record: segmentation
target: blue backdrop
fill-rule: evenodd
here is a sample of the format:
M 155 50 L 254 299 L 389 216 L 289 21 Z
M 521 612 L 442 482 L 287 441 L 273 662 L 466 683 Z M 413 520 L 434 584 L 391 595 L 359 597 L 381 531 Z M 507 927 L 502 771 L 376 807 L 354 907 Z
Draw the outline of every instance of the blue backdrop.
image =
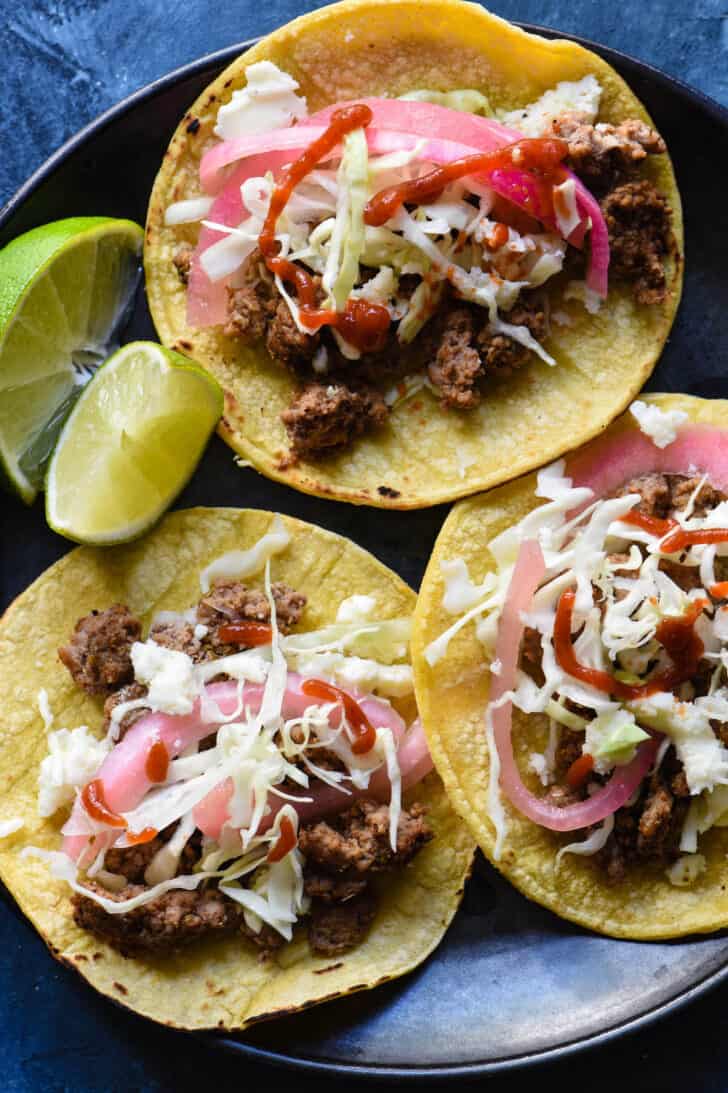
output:
M 269 30 L 297 14 L 321 5 L 291 0 L 269 0 L 264 4 L 235 0 L 213 6 L 206 0 L 33 0 L 21 6 L 15 0 L 0 0 L 0 205 L 65 138 L 131 91 L 196 57 Z M 12 913 L 0 905 L 0 1089 L 7 1093 L 85 1091 L 239 1090 L 277 1082 L 297 1090 L 318 1090 L 323 1081 L 254 1067 L 234 1057 L 220 1056 L 195 1038 L 154 1027 L 99 999 L 72 974 L 52 961 L 32 929 L 13 920 Z M 500 14 L 586 36 L 644 59 L 728 105 L 728 5 L 726 0 L 656 0 L 626 5 L 589 0 L 492 0 L 491 9 Z M 542 1080 L 604 1092 L 618 1083 L 627 1089 L 716 1093 L 728 1089 L 728 986 L 648 1031 L 581 1058 L 489 1084 L 489 1088 L 525 1089 Z

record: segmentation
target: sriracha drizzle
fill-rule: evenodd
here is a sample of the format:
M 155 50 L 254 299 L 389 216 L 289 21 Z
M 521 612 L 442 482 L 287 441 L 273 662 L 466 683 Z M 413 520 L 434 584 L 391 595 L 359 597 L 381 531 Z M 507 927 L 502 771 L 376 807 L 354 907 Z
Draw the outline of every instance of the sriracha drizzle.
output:
M 354 754 L 365 754 L 372 749 L 376 742 L 376 731 L 363 710 L 351 695 L 337 687 L 323 680 L 317 679 L 307 679 L 301 685 L 302 692 L 307 696 L 342 705 L 346 719 L 355 736 L 351 747 Z
M 390 325 L 389 310 L 382 305 L 359 299 L 349 299 L 343 312 L 316 307 L 316 284 L 310 273 L 294 263 L 278 255 L 279 246 L 275 239 L 275 226 L 289 199 L 293 190 L 319 162 L 339 144 L 343 137 L 354 129 L 365 127 L 372 121 L 372 110 L 364 104 L 354 104 L 340 109 L 334 112 L 326 129 L 295 161 L 283 170 L 281 180 L 274 189 L 265 221 L 259 237 L 259 247 L 269 270 L 296 288 L 302 324 L 313 333 L 325 325 L 332 326 L 351 344 L 363 352 L 372 352 L 383 348 Z

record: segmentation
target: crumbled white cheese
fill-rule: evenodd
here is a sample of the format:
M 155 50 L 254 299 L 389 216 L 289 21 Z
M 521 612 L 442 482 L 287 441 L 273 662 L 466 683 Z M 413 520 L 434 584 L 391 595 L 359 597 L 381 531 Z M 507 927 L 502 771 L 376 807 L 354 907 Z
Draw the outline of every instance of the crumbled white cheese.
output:
M 194 637 L 198 640 L 202 640 L 209 632 L 209 628 L 201 623 L 195 625 L 193 633 L 194 633 Z
M 537 100 L 522 108 L 500 114 L 500 120 L 506 125 L 517 129 L 530 137 L 538 137 L 549 132 L 554 119 L 567 112 L 577 112 L 583 115 L 585 121 L 593 123 L 598 113 L 602 89 L 596 78 L 590 74 L 577 81 L 562 81 L 554 88 L 548 90 Z
M 6 838 L 15 833 L 24 827 L 25 821 L 20 817 L 16 817 L 4 821 L 0 821 L 0 839 Z
M 290 536 L 279 515 L 275 515 L 269 531 L 265 534 L 250 548 L 244 551 L 231 551 L 221 556 L 201 571 L 200 578 L 200 586 L 203 593 L 209 592 L 212 585 L 219 581 L 232 580 L 241 580 L 258 572 L 263 568 L 270 557 L 283 551 L 290 543 Z
M 96 773 L 109 751 L 110 743 L 96 738 L 85 725 L 70 731 L 64 728 L 48 735 L 49 754 L 41 761 L 38 783 L 39 787 L 38 810 L 40 817 L 50 817 L 59 808 L 73 801 L 76 789 L 87 783 Z
M 231 140 L 249 134 L 286 127 L 307 115 L 307 106 L 305 98 L 295 94 L 300 84 L 270 61 L 262 61 L 251 65 L 246 69 L 247 87 L 233 92 L 230 102 L 219 108 L 214 134 L 222 140 Z
M 147 684 L 149 689 L 144 704 L 155 710 L 171 714 L 187 714 L 191 712 L 198 690 L 192 659 L 185 653 L 158 645 L 153 641 L 133 643 L 131 655 L 136 681 Z
M 675 410 L 664 411 L 655 405 L 649 405 L 638 399 L 630 407 L 630 412 L 637 422 L 641 431 L 651 439 L 657 448 L 663 449 L 675 441 L 679 427 L 686 421 L 688 416 L 686 412 Z

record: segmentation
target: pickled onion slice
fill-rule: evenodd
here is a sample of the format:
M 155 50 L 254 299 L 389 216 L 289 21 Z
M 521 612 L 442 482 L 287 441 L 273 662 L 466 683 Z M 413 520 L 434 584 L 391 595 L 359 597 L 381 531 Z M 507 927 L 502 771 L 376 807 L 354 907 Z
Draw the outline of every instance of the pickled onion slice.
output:
M 524 138 L 521 133 L 492 120 L 428 103 L 371 98 L 362 100 L 372 110 L 373 120 L 366 130 L 369 151 L 378 154 L 409 150 L 422 138 L 426 142 L 418 153 L 423 162 L 443 164 L 476 152 L 489 152 Z M 251 134 L 213 146 L 201 159 L 200 180 L 205 192 L 220 195 L 210 211 L 209 219 L 232 228 L 239 225 L 245 215 L 239 188 L 246 179 L 270 171 L 275 175 L 323 133 L 332 113 L 347 103 L 336 103 L 305 120 L 304 124 L 260 134 Z M 192 261 L 187 298 L 187 319 L 190 326 L 203 327 L 223 324 L 227 316 L 227 280 L 212 283 L 200 264 L 201 253 L 224 236 L 213 229 L 203 229 Z M 574 246 L 581 247 L 590 223 L 590 254 L 586 281 L 603 298 L 607 293 L 609 254 L 608 232 L 598 203 L 579 179 L 574 176 L 577 206 L 584 218 L 568 239 Z M 552 207 L 534 192 L 543 190 L 525 171 L 498 169 L 479 178 L 508 201 L 539 218 L 549 230 L 558 230 Z M 232 164 L 238 165 L 230 174 Z
M 684 474 L 706 473 L 714 486 L 728 493 L 728 430 L 709 425 L 685 425 L 678 428 L 676 439 L 662 450 L 633 423 L 628 415 L 625 419 L 626 428 L 593 441 L 567 460 L 564 474 L 572 478 L 574 486 L 585 486 L 592 489 L 596 497 L 605 497 L 630 479 L 653 472 Z
M 262 833 L 273 823 L 276 814 L 284 804 L 293 804 L 302 823 L 346 810 L 355 800 L 365 797 L 374 797 L 383 801 L 389 800 L 391 786 L 385 768 L 381 768 L 372 775 L 367 788 L 363 789 L 348 786 L 348 793 L 327 785 L 314 785 L 300 793 L 314 800 L 296 803 L 275 798 L 270 803 L 270 811 L 261 821 L 258 830 Z M 403 735 L 394 737 L 399 740 L 397 759 L 400 768 L 403 792 L 417 784 L 434 768 L 421 722 L 418 718 Z M 228 818 L 228 808 L 233 789 L 230 779 L 216 786 L 196 808 L 194 814 L 197 827 L 207 836 L 219 841 L 222 828 Z M 360 704 L 375 725 L 375 715 L 361 700 Z
M 218 728 L 222 722 L 202 720 L 198 698 L 191 713 L 185 716 L 151 713 L 137 721 L 104 760 L 95 777 L 102 782 L 104 801 L 110 810 L 117 813 L 129 812 L 137 806 L 154 783 L 148 777 L 146 765 L 150 747 L 158 741 L 164 744 L 170 758 L 174 758 L 191 745 L 199 742 Z M 375 728 L 389 728 L 397 741 L 404 735 L 405 727 L 400 715 L 387 702 L 372 696 L 362 696 L 352 691 L 352 696 L 359 704 Z M 282 716 L 287 719 L 299 717 L 314 703 L 301 690 L 302 676 L 289 672 L 282 704 Z M 238 685 L 234 682 L 222 682 L 206 687 L 206 696 L 215 702 L 223 718 L 230 716 L 239 706 Z M 243 688 L 242 705 L 254 714 L 260 708 L 265 686 L 246 682 Z M 64 838 L 63 851 L 76 861 L 88 844 L 88 835 L 69 834 Z M 83 823 L 83 807 L 77 798 L 69 823 L 70 829 Z M 333 728 L 339 727 L 342 712 L 338 705 L 331 710 L 328 720 Z
M 545 572 L 545 564 L 540 547 L 535 540 L 524 540 L 521 544 L 500 620 L 494 657 L 502 663 L 500 673 L 493 676 L 488 714 L 492 721 L 493 735 L 500 762 L 500 786 L 510 801 L 520 812 L 539 825 L 555 831 L 571 831 L 588 827 L 610 816 L 628 801 L 653 764 L 661 738 L 660 734 L 653 734 L 638 747 L 634 757 L 628 764 L 616 767 L 610 780 L 587 800 L 564 807 L 556 806 L 535 795 L 524 785 L 514 757 L 511 734 L 512 724 L 512 702 L 502 700 L 515 686 L 520 644 L 524 628 L 522 615 L 529 607 Z

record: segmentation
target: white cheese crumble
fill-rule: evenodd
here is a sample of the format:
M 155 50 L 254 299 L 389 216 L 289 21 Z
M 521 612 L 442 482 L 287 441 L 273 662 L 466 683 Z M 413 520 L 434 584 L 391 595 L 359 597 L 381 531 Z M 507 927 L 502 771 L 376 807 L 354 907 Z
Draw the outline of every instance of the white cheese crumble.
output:
M 630 412 L 637 422 L 641 431 L 651 439 L 657 448 L 663 449 L 673 443 L 677 436 L 677 432 L 687 419 L 687 413 L 677 410 L 664 411 L 655 405 L 649 405 L 640 400 L 636 400 L 630 407 Z
M 554 88 L 548 90 L 537 100 L 522 108 L 500 114 L 498 119 L 506 125 L 517 129 L 530 137 L 538 137 L 550 131 L 552 121 L 563 113 L 570 112 L 577 112 L 583 115 L 586 122 L 594 123 L 598 113 L 602 89 L 596 78 L 590 74 L 577 81 L 562 81 Z
M 185 653 L 158 645 L 153 641 L 133 643 L 131 655 L 136 681 L 148 685 L 149 691 L 144 703 L 153 709 L 171 714 L 187 714 L 191 712 L 198 690 L 192 659 Z
M 0 839 L 7 838 L 24 827 L 25 822 L 21 817 L 16 817 L 4 821 L 0 821 Z
M 85 784 L 93 777 L 110 750 L 110 743 L 96 738 L 85 725 L 70 731 L 64 728 L 48 735 L 48 754 L 41 762 L 39 776 L 38 812 L 41 817 L 51 817 L 57 809 L 72 802 L 75 796 L 75 790 Z
M 286 127 L 307 115 L 307 106 L 305 98 L 296 94 L 299 87 L 298 82 L 270 61 L 263 61 L 250 65 L 246 70 L 247 85 L 233 92 L 230 102 L 219 108 L 214 134 L 225 141 L 251 134 Z

